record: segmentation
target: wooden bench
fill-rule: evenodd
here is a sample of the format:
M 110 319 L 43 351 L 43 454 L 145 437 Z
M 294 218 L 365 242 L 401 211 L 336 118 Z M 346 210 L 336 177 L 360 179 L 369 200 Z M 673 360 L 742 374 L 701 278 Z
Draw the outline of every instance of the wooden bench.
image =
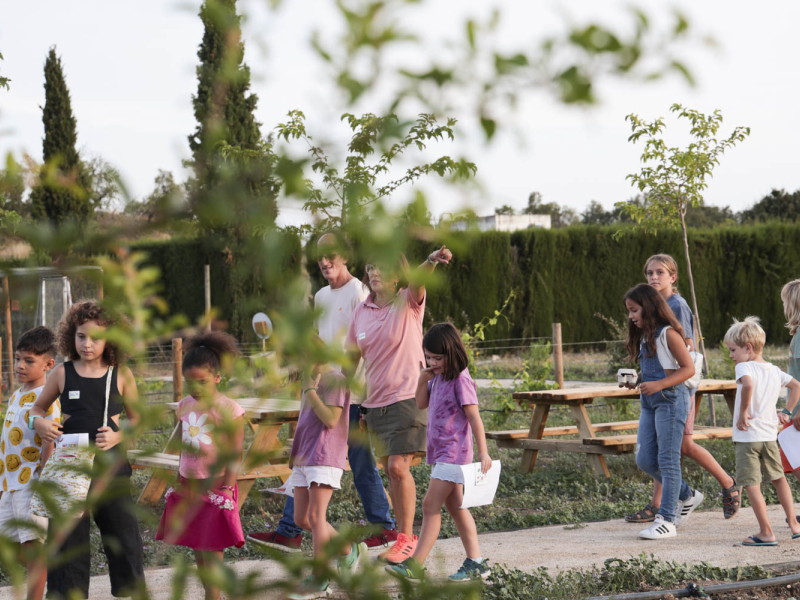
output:
M 595 446 L 610 447 L 621 445 L 626 446 L 635 445 L 637 439 L 637 435 L 621 435 L 623 436 L 600 437 L 586 438 L 581 441 L 585 444 Z M 714 439 L 728 439 L 732 438 L 732 428 L 695 426 L 692 436 L 693 440 Z
M 513 398 L 520 404 L 527 404 L 533 408 L 530 425 L 527 434 L 523 431 L 490 432 L 487 437 L 496 441 L 499 448 L 520 448 L 524 450 L 520 470 L 525 473 L 530 472 L 533 468 L 540 450 L 550 450 L 574 452 L 588 453 L 588 461 L 599 475 L 610 476 L 604 455 L 631 452 L 635 449 L 637 435 L 621 435 L 597 438 L 596 433 L 604 431 L 623 431 L 627 429 L 638 429 L 638 424 L 634 425 L 630 421 L 617 424 L 592 424 L 585 406 L 597 398 L 617 398 L 634 399 L 639 397 L 639 391 L 606 384 L 588 387 L 522 392 L 513 392 Z M 697 405 L 703 395 L 722 394 L 732 414 L 736 391 L 736 381 L 704 379 L 700 383 L 696 398 Z M 552 405 L 568 406 L 577 426 L 546 428 L 547 419 Z M 730 437 L 730 429 L 695 427 L 695 439 L 709 439 L 713 437 Z M 546 436 L 578 434 L 581 439 L 544 439 Z
M 141 450 L 130 450 L 127 455 L 132 468 L 151 468 L 166 471 L 177 472 L 179 467 L 180 455 L 168 454 L 159 452 L 155 453 Z M 238 474 L 237 480 L 249 480 L 270 477 L 288 477 L 291 473 L 291 469 L 285 464 L 263 465 Z M 288 456 L 289 449 L 285 449 L 279 456 Z
M 594 432 L 605 432 L 638 429 L 639 424 L 638 420 L 593 424 Z M 529 428 L 524 429 L 486 432 L 487 439 L 499 440 L 503 440 L 527 438 L 529 434 Z M 562 426 L 546 427 L 543 431 L 542 437 L 547 437 L 576 434 L 579 433 L 578 426 Z

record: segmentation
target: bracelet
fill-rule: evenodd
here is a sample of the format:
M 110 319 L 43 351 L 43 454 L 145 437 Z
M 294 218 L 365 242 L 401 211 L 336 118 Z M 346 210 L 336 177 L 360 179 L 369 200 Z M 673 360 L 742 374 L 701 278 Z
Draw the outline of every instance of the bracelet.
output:
M 301 393 L 305 394 L 310 391 L 312 390 L 317 391 L 317 387 L 311 387 L 306 389 Z
M 232 492 L 234 492 L 234 488 L 231 486 L 228 485 L 227 485 L 220 486 L 219 490 L 228 490 Z
M 426 260 L 429 263 L 434 266 L 436 265 L 436 261 L 432 260 L 431 257 L 433 253 L 429 254 Z
M 792 414 L 792 412 L 786 408 L 783 408 L 780 412 L 787 415 L 791 416 Z

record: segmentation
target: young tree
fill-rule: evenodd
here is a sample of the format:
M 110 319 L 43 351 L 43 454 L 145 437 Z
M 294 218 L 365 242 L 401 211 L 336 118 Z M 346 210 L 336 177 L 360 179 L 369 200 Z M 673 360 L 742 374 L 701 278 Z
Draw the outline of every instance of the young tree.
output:
M 349 152 L 342 171 L 331 165 L 331 160 L 322 148 L 314 145 L 312 136 L 306 130 L 304 113 L 294 110 L 289 113 L 290 121 L 276 127 L 278 139 L 306 141 L 312 158 L 312 170 L 321 176 L 323 187 L 319 188 L 308 178 L 305 183 L 308 189 L 308 197 L 304 208 L 320 219 L 318 227 L 337 227 L 346 228 L 353 219 L 359 220 L 367 206 L 389 197 L 399 188 L 429 174 L 436 174 L 441 177 L 466 178 L 475 175 L 477 167 L 472 163 L 443 156 L 432 162 L 411 167 L 400 177 L 384 181 L 380 178 L 388 175 L 393 161 L 406 153 L 409 148 L 423 150 L 430 141 L 437 141 L 447 137 L 454 140 L 455 119 L 448 119 L 446 125 L 440 125 L 433 115 L 421 114 L 411 126 L 399 123 L 395 115 L 380 117 L 369 113 L 359 117 L 349 114 L 343 115 L 353 133 L 348 148 Z M 379 147 L 393 138 L 397 140 L 384 151 Z M 367 159 L 377 152 L 378 157 L 371 165 Z
M 495 209 L 495 215 L 515 215 L 515 209 L 511 206 L 506 204 Z
M 45 105 L 43 111 L 43 119 L 45 135 L 43 141 L 43 152 L 44 166 L 41 171 L 39 184 L 33 189 L 31 197 L 31 207 L 32 215 L 37 218 L 47 218 L 52 222 L 57 224 L 68 218 L 84 221 L 92 214 L 92 207 L 81 185 L 81 162 L 76 147 L 76 120 L 72 112 L 70 94 L 66 84 L 61 61 L 53 47 L 49 52 L 45 65 Z
M 662 136 L 665 126 L 663 118 L 648 123 L 632 113 L 625 118 L 631 123 L 632 133 L 628 139 L 635 144 L 643 138 L 645 142 L 641 160 L 644 165 L 640 172 L 628 175 L 627 179 L 646 196 L 646 203 L 629 202 L 616 204 L 627 212 L 637 226 L 654 233 L 663 228 L 681 228 L 697 333 L 700 351 L 705 354 L 697 303 L 687 233 L 686 213 L 689 208 L 703 205 L 703 193 L 715 167 L 726 150 L 743 141 L 750 133 L 749 127 L 738 127 L 726 138 L 721 140 L 716 137 L 723 120 L 721 112 L 717 109 L 710 116 L 674 103 L 669 111 L 677 114 L 678 119 L 686 119 L 691 125 L 690 133 L 694 140 L 686 148 L 668 147 Z
M 199 15 L 204 25 L 204 35 L 197 54 L 201 62 L 196 69 L 198 80 L 197 92 L 192 99 L 197 126 L 194 133 L 188 137 L 193 156 L 192 165 L 195 172 L 195 180 L 190 184 L 192 208 L 204 223 L 216 227 L 221 215 L 241 213 L 240 198 L 227 197 L 221 190 L 231 179 L 245 181 L 250 196 L 258 202 L 261 214 L 268 215 L 273 223 L 277 213 L 276 192 L 268 164 L 259 164 L 251 159 L 245 162 L 225 160 L 219 149 L 225 145 L 251 154 L 260 149 L 262 144 L 259 124 L 254 115 L 258 97 L 250 92 L 250 69 L 244 62 L 244 45 L 241 38 L 240 17 L 237 13 L 235 0 L 207 0 L 202 4 Z M 243 234 L 240 228 L 234 228 L 239 238 Z

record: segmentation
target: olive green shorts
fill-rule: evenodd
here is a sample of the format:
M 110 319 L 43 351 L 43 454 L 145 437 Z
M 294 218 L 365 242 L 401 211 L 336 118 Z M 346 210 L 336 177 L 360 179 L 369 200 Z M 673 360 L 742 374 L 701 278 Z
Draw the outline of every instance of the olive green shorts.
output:
M 744 486 L 753 486 L 762 484 L 762 477 L 771 482 L 783 478 L 784 474 L 777 441 L 767 442 L 735 442 L 736 460 L 736 476 L 737 484 Z
M 362 408 L 365 413 L 365 419 L 370 436 L 370 440 L 376 457 L 380 458 L 388 456 L 425 452 L 427 447 L 427 410 L 418 410 L 416 403 L 416 399 L 406 399 L 384 407 L 374 408 Z

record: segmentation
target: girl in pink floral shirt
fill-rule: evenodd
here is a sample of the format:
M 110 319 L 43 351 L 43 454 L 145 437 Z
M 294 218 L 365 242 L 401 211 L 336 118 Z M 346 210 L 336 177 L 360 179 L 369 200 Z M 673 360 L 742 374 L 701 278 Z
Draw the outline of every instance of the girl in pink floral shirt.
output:
M 219 393 L 216 388 L 221 379 L 221 370 L 226 360 L 235 356 L 238 352 L 234 338 L 222 332 L 212 332 L 191 338 L 187 345 L 188 351 L 183 359 L 182 368 L 184 378 L 191 395 L 180 401 L 177 413 L 182 428 L 182 446 L 179 470 L 179 485 L 167 491 L 165 508 L 160 521 L 156 539 L 175 545 L 187 546 L 194 550 L 198 567 L 210 566 L 222 561 L 224 548 L 244 546 L 244 538 L 238 505 L 237 467 L 241 460 L 244 431 L 244 410 L 233 400 Z M 219 598 L 219 590 L 204 582 L 207 600 Z

